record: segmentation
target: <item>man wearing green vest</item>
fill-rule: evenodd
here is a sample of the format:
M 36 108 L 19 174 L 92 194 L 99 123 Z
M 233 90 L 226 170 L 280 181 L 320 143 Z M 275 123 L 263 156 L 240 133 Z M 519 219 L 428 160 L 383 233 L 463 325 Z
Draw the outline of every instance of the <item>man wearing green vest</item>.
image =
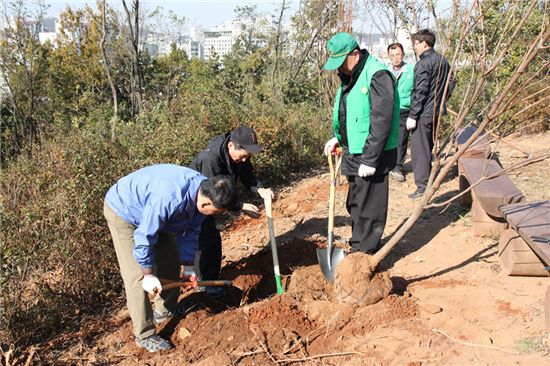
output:
M 403 165 L 406 158 L 407 148 L 409 137 L 409 132 L 406 126 L 406 121 L 409 115 L 411 100 L 411 93 L 413 88 L 414 74 L 414 65 L 408 64 L 403 61 L 404 57 L 404 49 L 401 43 L 393 43 L 388 46 L 387 50 L 390 61 L 389 68 L 396 80 L 399 97 L 400 122 L 399 131 L 399 138 L 397 150 L 397 160 L 395 168 L 389 173 L 392 178 L 399 182 L 404 182 L 405 178 L 403 171 Z
M 377 251 L 386 223 L 388 203 L 388 172 L 394 168 L 396 162 L 399 127 L 399 102 L 394 80 L 391 74 L 384 65 L 364 49 L 360 49 L 356 40 L 349 33 L 338 33 L 331 38 L 327 45 L 329 57 L 325 65 L 325 70 L 337 70 L 341 81 L 340 87 L 336 95 L 333 112 L 333 127 L 334 137 L 327 142 L 324 150 L 326 155 L 334 153 L 338 145 L 343 149 L 342 173 L 347 176 L 349 184 L 346 206 L 352 220 L 352 236 L 349 243 L 353 251 L 361 251 L 371 254 Z

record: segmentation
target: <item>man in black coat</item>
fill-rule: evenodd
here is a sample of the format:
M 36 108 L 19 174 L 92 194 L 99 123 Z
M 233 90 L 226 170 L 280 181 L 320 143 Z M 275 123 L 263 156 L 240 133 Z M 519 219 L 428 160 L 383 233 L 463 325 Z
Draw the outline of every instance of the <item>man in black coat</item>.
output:
M 411 139 L 411 156 L 416 189 L 409 197 L 415 199 L 422 197 L 427 185 L 431 171 L 432 151 L 434 145 L 433 136 L 439 120 L 440 110 L 442 115 L 446 114 L 446 104 L 455 86 L 455 81 L 452 74 L 445 94 L 445 89 L 448 77 L 451 70 L 449 63 L 443 56 L 435 52 L 433 48 L 436 40 L 435 34 L 426 28 L 413 35 L 415 53 L 421 58 L 417 63 L 414 70 L 414 85 L 411 97 L 411 105 L 406 124 L 407 130 L 412 130 Z
M 208 178 L 223 175 L 229 176 L 234 183 L 240 180 L 243 185 L 253 192 L 257 192 L 262 198 L 273 197 L 273 193 L 271 189 L 263 187 L 254 174 L 250 159 L 252 155 L 261 152 L 262 148 L 258 144 L 256 134 L 252 128 L 241 125 L 231 132 L 217 136 L 209 142 L 208 146 L 198 154 L 190 164 L 189 167 L 199 172 Z M 199 272 L 202 280 L 215 280 L 219 278 L 221 268 L 222 252 L 221 236 L 213 217 L 209 216 L 202 223 L 199 239 L 199 249 L 200 253 L 199 264 Z M 237 208 L 249 216 L 255 218 L 260 217 L 260 211 L 258 207 L 250 203 L 243 203 Z M 223 287 L 206 287 L 205 292 L 214 297 L 220 297 L 225 294 Z

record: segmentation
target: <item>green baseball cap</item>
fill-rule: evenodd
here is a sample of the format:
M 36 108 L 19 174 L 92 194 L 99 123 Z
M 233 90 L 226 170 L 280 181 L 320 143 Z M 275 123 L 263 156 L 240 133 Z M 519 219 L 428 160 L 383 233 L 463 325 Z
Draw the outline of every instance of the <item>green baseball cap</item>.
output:
M 341 66 L 345 59 L 347 55 L 355 49 L 358 45 L 357 41 L 348 33 L 344 32 L 335 34 L 328 42 L 327 47 L 329 57 L 324 67 L 325 70 L 336 70 Z

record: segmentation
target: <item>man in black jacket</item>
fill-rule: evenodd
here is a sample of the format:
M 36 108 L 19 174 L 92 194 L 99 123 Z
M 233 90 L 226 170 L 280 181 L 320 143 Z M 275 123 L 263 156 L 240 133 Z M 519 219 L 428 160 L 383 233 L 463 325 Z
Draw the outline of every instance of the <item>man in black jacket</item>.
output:
M 415 53 L 420 59 L 414 68 L 414 85 L 411 97 L 411 105 L 409 115 L 406 122 L 407 129 L 412 130 L 411 139 L 411 156 L 416 189 L 409 197 L 415 199 L 422 197 L 427 185 L 431 171 L 432 151 L 434 144 L 433 135 L 441 114 L 446 115 L 446 108 L 445 104 L 453 91 L 455 83 L 452 73 L 446 94 L 445 89 L 448 77 L 451 70 L 449 63 L 443 56 L 435 52 L 433 48 L 436 40 L 435 34 L 426 28 L 413 35 Z
M 206 149 L 201 151 L 190 164 L 189 167 L 199 172 L 208 178 L 223 175 L 229 176 L 233 182 L 239 181 L 253 192 L 257 192 L 262 198 L 273 197 L 273 193 L 271 189 L 263 187 L 254 174 L 250 159 L 253 154 L 261 152 L 261 148 L 258 144 L 256 133 L 249 127 L 241 125 L 230 133 L 220 135 L 211 140 Z M 221 268 L 222 252 L 222 246 L 220 233 L 216 226 L 215 218 L 208 216 L 202 223 L 199 239 L 199 271 L 202 280 L 215 280 L 219 278 Z M 260 211 L 258 207 L 249 203 L 242 203 L 238 208 L 244 213 L 251 217 L 256 218 L 260 216 Z M 223 287 L 207 287 L 205 292 L 214 297 L 220 297 L 224 295 Z M 188 263 L 188 268 L 192 265 Z

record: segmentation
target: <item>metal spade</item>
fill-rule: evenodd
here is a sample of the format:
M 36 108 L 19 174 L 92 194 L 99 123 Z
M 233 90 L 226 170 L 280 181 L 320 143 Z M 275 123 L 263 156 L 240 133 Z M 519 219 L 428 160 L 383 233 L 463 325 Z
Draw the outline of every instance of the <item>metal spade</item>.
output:
M 335 156 L 335 163 L 333 163 L 332 155 L 328 155 L 328 159 L 330 171 L 330 188 L 329 205 L 328 228 L 328 242 L 326 248 L 320 248 L 316 249 L 318 261 L 322 272 L 325 277 L 329 282 L 333 282 L 335 277 L 335 270 L 337 265 L 344 257 L 344 252 L 342 248 L 333 248 L 334 234 L 333 236 L 335 207 L 335 194 L 337 177 L 338 177 L 342 159 L 341 153 L 337 153 Z

